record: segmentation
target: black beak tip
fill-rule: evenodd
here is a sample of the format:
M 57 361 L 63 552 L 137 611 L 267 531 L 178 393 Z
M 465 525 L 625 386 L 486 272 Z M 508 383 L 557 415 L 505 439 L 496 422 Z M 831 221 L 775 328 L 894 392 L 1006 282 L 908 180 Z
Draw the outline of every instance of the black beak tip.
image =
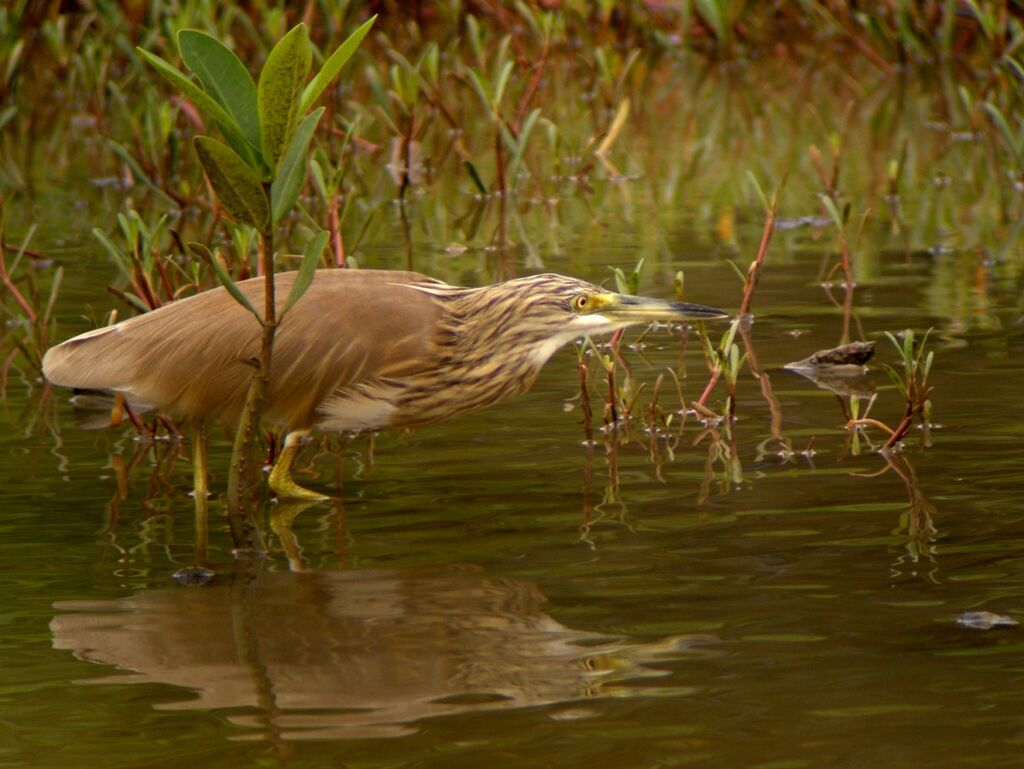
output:
M 729 313 L 719 309 L 707 306 L 701 305 L 678 302 L 673 304 L 673 308 L 694 320 L 717 319 L 730 317 Z

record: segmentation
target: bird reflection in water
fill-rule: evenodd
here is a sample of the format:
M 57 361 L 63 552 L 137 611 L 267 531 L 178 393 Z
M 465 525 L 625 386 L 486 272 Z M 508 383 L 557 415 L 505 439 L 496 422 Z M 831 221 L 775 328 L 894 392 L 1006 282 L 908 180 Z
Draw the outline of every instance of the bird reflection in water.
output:
M 629 644 L 608 636 L 570 629 L 539 609 L 546 600 L 535 585 L 514 580 L 483 577 L 476 567 L 445 567 L 436 569 L 269 572 L 203 588 L 151 590 L 113 601 L 73 601 L 61 603 L 51 625 L 54 648 L 70 650 L 83 661 L 112 665 L 132 673 L 89 679 L 92 684 L 161 683 L 191 689 L 196 697 L 157 704 L 162 710 L 260 709 L 231 714 L 232 721 L 270 739 L 389 737 L 412 733 L 419 719 L 475 711 L 542 706 L 588 698 L 688 693 L 685 689 L 643 681 L 669 675 L 651 664 L 660 659 L 700 654 L 701 636 L 674 637 L 652 644 Z

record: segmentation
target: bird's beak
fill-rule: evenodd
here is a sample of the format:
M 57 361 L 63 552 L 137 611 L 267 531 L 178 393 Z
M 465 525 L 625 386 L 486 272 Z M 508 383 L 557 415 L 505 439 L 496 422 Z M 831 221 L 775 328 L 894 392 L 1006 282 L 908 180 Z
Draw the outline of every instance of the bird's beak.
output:
M 594 306 L 591 311 L 602 315 L 611 320 L 625 322 L 699 320 L 728 317 L 728 313 L 708 306 L 681 302 L 674 302 L 614 293 L 601 294 L 594 298 Z

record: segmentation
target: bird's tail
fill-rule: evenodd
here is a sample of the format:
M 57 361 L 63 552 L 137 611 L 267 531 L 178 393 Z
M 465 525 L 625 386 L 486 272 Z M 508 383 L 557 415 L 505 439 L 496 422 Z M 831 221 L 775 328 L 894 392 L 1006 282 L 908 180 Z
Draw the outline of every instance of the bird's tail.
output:
M 122 388 L 125 381 L 126 368 L 131 363 L 116 354 L 121 330 L 117 326 L 109 326 L 84 333 L 49 349 L 44 356 L 42 365 L 45 378 L 55 385 L 74 388 L 104 390 L 117 390 Z

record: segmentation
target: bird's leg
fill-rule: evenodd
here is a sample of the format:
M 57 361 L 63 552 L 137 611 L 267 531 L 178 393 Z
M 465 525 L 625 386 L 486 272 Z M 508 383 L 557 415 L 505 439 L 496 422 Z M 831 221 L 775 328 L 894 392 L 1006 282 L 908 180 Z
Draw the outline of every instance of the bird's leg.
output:
M 196 564 L 201 566 L 206 564 L 206 557 L 208 534 L 208 487 L 207 464 L 207 436 L 205 422 L 200 419 L 193 419 L 191 426 L 193 457 L 193 491 L 195 510 Z
M 205 500 L 208 495 L 207 456 L 207 438 L 205 424 L 201 419 L 193 419 L 191 425 L 193 460 L 193 492 L 196 500 Z
M 296 430 L 288 433 L 285 439 L 284 444 L 276 461 L 272 468 L 268 481 L 269 488 L 280 498 L 316 500 L 327 500 L 327 496 L 300 486 L 291 478 L 291 467 L 295 459 L 301 450 L 302 439 L 309 434 L 310 430 Z

